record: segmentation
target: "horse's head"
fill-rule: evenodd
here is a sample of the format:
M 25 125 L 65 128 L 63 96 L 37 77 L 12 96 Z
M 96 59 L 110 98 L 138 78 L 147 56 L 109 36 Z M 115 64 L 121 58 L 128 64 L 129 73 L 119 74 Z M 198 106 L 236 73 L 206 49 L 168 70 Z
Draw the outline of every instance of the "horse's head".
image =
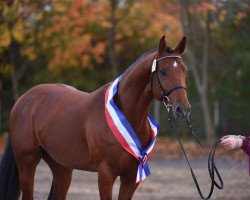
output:
M 175 49 L 173 50 L 166 45 L 165 36 L 163 36 L 160 41 L 156 56 L 153 62 L 151 71 L 152 75 L 152 90 L 154 95 L 156 99 L 162 101 L 172 108 L 172 114 L 175 118 L 179 120 L 186 119 L 190 113 L 191 107 L 189 103 L 186 91 L 185 85 L 185 81 L 187 70 L 186 66 L 183 61 L 181 57 L 185 49 L 186 45 L 186 37 L 183 37 Z

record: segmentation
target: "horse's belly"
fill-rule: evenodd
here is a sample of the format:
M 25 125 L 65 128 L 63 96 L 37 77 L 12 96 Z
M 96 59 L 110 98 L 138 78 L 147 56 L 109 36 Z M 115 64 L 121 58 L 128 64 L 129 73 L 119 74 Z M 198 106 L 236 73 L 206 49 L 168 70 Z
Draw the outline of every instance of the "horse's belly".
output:
M 87 144 L 83 134 L 79 131 L 71 127 L 65 126 L 57 126 L 57 128 L 47 128 L 42 132 L 38 133 L 38 137 L 39 143 L 49 155 L 51 157 L 57 162 L 62 165 L 66 167 L 73 168 L 85 168 L 90 171 L 95 170 L 93 165 L 91 163 Z

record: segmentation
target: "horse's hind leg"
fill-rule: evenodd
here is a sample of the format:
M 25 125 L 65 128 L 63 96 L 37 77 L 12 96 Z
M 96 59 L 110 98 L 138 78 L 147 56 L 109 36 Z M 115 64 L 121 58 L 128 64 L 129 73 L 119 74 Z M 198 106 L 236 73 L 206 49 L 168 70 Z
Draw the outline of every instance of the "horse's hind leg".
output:
M 49 200 L 65 200 L 66 198 L 67 193 L 70 186 L 71 181 L 72 177 L 72 170 L 70 169 L 68 169 L 58 165 L 58 166 L 49 167 L 52 169 L 53 177 L 51 189 L 48 199 Z
M 48 200 L 65 200 L 66 198 L 67 193 L 70 186 L 71 181 L 72 177 L 72 169 L 66 168 L 56 162 L 45 152 L 44 153 L 42 157 L 44 157 L 43 158 L 49 166 L 52 172 L 53 176 L 52 184 Z
M 20 187 L 22 192 L 22 199 L 25 200 L 33 200 L 34 179 L 35 172 L 37 165 L 39 162 L 41 158 L 39 152 L 27 152 L 29 153 L 18 154 L 15 156 L 19 174 Z
M 19 121 L 15 121 L 15 124 L 12 124 L 10 131 L 10 135 L 12 143 L 14 156 L 16 161 L 17 166 L 19 175 L 20 186 L 22 193 L 22 199 L 25 200 L 33 200 L 34 178 L 36 168 L 41 158 L 41 152 L 38 145 L 30 124 L 28 124 L 24 122 Z

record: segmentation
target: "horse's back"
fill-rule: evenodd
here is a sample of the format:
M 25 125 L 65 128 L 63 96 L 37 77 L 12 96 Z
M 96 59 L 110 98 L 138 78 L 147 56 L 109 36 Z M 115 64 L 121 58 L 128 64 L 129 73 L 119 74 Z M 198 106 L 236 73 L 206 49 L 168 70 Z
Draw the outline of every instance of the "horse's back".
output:
M 66 107 L 72 106 L 73 103 L 80 100 L 84 102 L 85 96 L 88 96 L 88 93 L 82 92 L 70 86 L 65 85 L 61 84 L 42 84 L 32 88 L 20 97 L 14 106 L 11 112 L 10 119 L 10 124 L 20 120 L 22 123 L 26 119 L 35 116 L 37 117 L 38 112 L 40 117 L 44 117 L 53 114 L 53 111 L 59 107 L 63 110 Z

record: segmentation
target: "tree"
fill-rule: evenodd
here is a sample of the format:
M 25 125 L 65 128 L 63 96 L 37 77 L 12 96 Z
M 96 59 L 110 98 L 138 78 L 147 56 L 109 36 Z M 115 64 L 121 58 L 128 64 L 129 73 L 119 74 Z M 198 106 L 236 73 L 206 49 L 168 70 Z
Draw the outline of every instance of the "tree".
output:
M 209 105 L 208 90 L 208 83 L 209 77 L 208 70 L 209 58 L 210 40 L 210 35 L 211 17 L 212 13 L 215 9 L 215 5 L 208 1 L 200 1 L 180 0 L 179 2 L 183 32 L 188 36 L 189 40 L 189 47 L 186 52 L 188 56 L 189 60 L 189 66 L 191 69 L 194 79 L 195 84 L 199 95 L 204 115 L 206 134 L 208 143 L 213 143 L 216 136 L 211 114 L 211 109 Z M 200 41 L 198 40 L 203 41 L 202 46 Z
M 115 47 L 115 38 L 116 20 L 116 16 L 117 4 L 120 2 L 117 0 L 109 0 L 110 4 L 110 12 L 109 23 L 110 25 L 108 29 L 108 37 L 107 41 L 108 53 L 111 66 L 112 70 L 112 74 L 113 78 L 117 77 L 119 71 L 116 54 Z
M 250 23 L 250 8 L 249 1 L 245 0 L 240 1 L 224 1 L 214 16 L 218 20 L 214 24 L 214 30 L 212 34 L 213 40 L 211 45 L 213 45 L 213 67 L 210 71 L 213 75 L 213 81 L 216 85 L 215 89 L 215 94 L 220 102 L 220 121 L 219 130 L 223 132 L 239 134 L 240 133 L 244 134 L 249 132 L 249 122 L 250 116 L 248 110 L 249 110 L 250 92 L 249 94 L 250 86 L 250 80 L 248 75 L 250 72 L 250 41 L 248 36 L 250 32 L 248 24 Z
M 0 25 L 2 28 L 2 33 L 5 41 L 1 43 L 2 52 L 3 51 L 7 51 L 9 54 L 9 59 L 11 63 L 12 68 L 11 69 L 11 76 L 13 92 L 13 96 L 15 100 L 17 100 L 19 95 L 19 90 L 18 79 L 17 74 L 21 64 L 20 59 L 20 55 L 19 42 L 21 42 L 22 38 L 22 33 L 18 33 L 22 25 L 22 21 L 21 16 L 22 13 L 18 12 L 17 3 L 15 2 L 1 2 L 0 12 L 1 22 L 0 20 Z M 5 66 L 0 66 L 3 67 L 7 67 Z
M 43 9 L 40 9 L 40 5 L 44 5 L 42 1 L 38 1 L 31 5 L 29 1 L 14 1 L 1 1 L 0 6 L 0 54 L 1 58 L 0 67 L 0 73 L 1 95 L 0 100 L 2 105 L 1 118 L 1 124 L 4 120 L 4 122 L 2 126 L 5 130 L 7 126 L 7 122 L 9 114 L 9 110 L 11 109 L 12 105 L 17 99 L 21 92 L 22 85 L 21 81 L 24 76 L 27 65 L 27 61 L 30 54 L 26 50 L 25 45 L 29 46 L 29 41 L 30 29 L 28 28 L 29 20 L 34 18 L 35 14 L 39 11 L 43 12 Z

